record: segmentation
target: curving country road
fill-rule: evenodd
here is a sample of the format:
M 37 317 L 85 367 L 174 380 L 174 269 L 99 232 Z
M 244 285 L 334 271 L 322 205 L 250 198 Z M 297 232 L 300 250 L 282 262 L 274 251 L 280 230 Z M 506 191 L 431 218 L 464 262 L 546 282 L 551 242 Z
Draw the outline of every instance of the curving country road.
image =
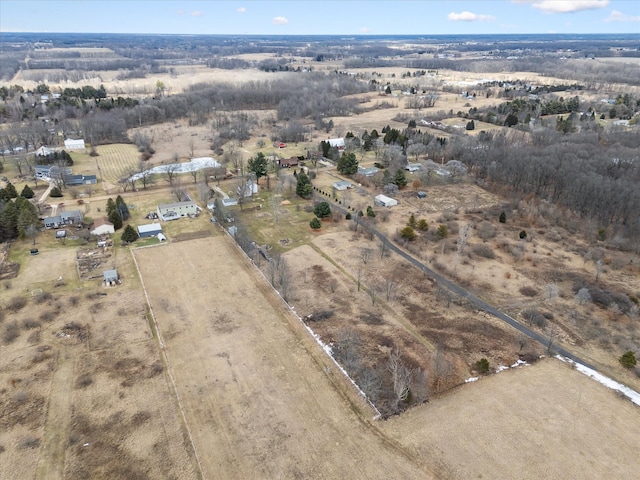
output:
M 436 272 L 389 240 L 385 235 L 373 227 L 372 232 L 383 242 L 387 245 L 389 249 L 404 258 L 413 265 L 421 270 L 440 285 L 457 295 L 468 300 L 472 304 L 479 309 L 503 321 L 530 338 L 541 344 L 546 348 L 550 348 L 550 339 L 528 328 L 524 325 L 516 320 L 478 297 L 469 291 L 449 280 Z M 597 371 L 595 367 L 562 347 L 552 343 L 551 350 L 577 363 Z M 334 208 L 344 214 L 348 213 L 347 210 L 332 202 L 330 202 Z

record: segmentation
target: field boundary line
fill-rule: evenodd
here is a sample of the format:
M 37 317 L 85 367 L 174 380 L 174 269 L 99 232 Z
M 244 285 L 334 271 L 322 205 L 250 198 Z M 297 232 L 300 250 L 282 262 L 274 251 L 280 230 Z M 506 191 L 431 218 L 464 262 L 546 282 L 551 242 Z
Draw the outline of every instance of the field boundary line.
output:
M 432 473 L 419 458 L 409 451 L 401 444 L 389 436 L 372 421 L 384 418 L 376 407 L 330 353 L 329 347 L 324 344 L 320 338 L 302 319 L 295 310 L 280 294 L 267 279 L 265 275 L 222 225 L 218 225 L 226 234 L 227 239 L 246 262 L 247 266 L 251 271 L 259 273 L 264 282 L 259 288 L 268 290 L 262 292 L 266 295 L 266 291 L 276 294 L 281 305 L 296 318 L 295 325 L 302 325 L 312 339 L 303 334 L 302 331 L 296 332 L 291 326 L 294 335 L 300 335 L 299 338 L 305 339 L 309 342 L 313 339 L 316 346 L 321 346 L 322 353 L 309 347 L 314 343 L 305 343 L 304 347 L 310 357 L 322 370 L 328 381 L 349 406 L 356 418 L 371 432 L 375 435 L 386 445 L 413 462 L 426 468 L 426 472 Z M 363 410 L 364 403 L 377 413 L 373 418 L 369 418 Z M 337 367 L 342 375 L 336 376 L 327 366 L 327 360 Z M 350 389 L 345 380 L 351 384 Z
M 185 429 L 187 433 L 198 468 L 200 474 L 200 478 L 206 479 L 199 455 L 195 445 L 191 431 L 186 417 L 185 410 L 178 391 L 175 380 L 172 374 L 168 357 L 162 335 L 157 322 L 144 281 L 142 274 L 141 274 L 137 260 L 135 256 L 134 249 L 130 249 L 136 270 L 140 279 L 143 290 L 156 335 L 157 339 L 169 379 L 175 395 L 182 418 Z
M 247 254 L 237 243 L 227 229 L 222 228 L 235 247 L 250 264 L 253 268 L 253 270 L 258 272 L 271 289 L 278 297 L 290 313 L 293 314 L 298 321 L 307 331 L 324 352 L 331 360 L 335 367 L 337 367 L 344 376 L 352 385 L 356 390 L 360 397 L 365 400 L 368 405 L 377 413 L 374 418 L 382 418 L 381 414 L 367 396 L 330 353 L 330 347 L 323 342 L 320 338 L 302 319 L 297 313 L 292 305 L 287 302 L 276 288 L 272 285 L 264 274 Z

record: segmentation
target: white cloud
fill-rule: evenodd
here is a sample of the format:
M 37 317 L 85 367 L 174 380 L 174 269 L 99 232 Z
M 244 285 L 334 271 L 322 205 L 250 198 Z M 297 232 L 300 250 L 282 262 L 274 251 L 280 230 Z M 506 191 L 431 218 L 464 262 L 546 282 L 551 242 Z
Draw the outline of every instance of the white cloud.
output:
M 240 13 L 244 13 L 248 10 L 244 7 L 240 7 L 236 9 L 236 12 Z
M 204 14 L 204 12 L 196 10 L 191 12 L 191 16 L 198 17 L 203 16 Z
M 289 22 L 287 18 L 282 16 L 277 16 L 272 19 L 272 23 L 276 25 L 287 25 Z
M 359 30 L 362 33 L 369 33 L 371 32 L 370 28 L 362 26 Z
M 608 22 L 640 22 L 640 16 L 633 16 L 624 14 L 614 9 L 609 16 L 603 21 Z
M 495 17 L 491 15 L 476 14 L 468 11 L 459 12 L 461 13 L 452 12 L 448 14 L 448 21 L 464 21 L 468 22 L 475 21 L 494 21 Z
M 532 4 L 532 7 L 547 13 L 569 13 L 587 10 L 606 8 L 611 0 L 511 0 L 515 3 L 527 3 Z

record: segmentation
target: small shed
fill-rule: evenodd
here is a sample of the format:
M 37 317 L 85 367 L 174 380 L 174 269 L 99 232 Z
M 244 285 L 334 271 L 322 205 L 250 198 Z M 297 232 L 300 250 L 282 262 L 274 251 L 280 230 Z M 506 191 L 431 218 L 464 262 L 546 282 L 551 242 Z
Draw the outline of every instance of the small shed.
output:
M 421 199 L 423 199 L 427 197 L 427 193 L 423 191 L 418 191 L 417 193 L 417 197 Z
M 379 170 L 377 167 L 358 167 L 358 169 L 357 173 L 360 175 L 366 176 L 368 177 L 373 176 L 377 174 Z
M 160 242 L 165 241 L 167 240 L 165 239 L 167 239 L 165 235 L 161 233 L 159 233 L 158 232 L 157 237 Z
M 116 268 L 111 270 L 107 270 L 103 271 L 103 279 L 104 283 L 108 285 L 117 283 L 119 278 L 118 275 Z
M 374 203 L 379 206 L 388 207 L 390 207 L 398 205 L 398 201 L 397 200 L 379 193 L 374 199 Z
M 144 238 L 149 237 L 156 236 L 162 232 L 162 228 L 161 224 L 157 223 L 153 223 L 151 224 L 141 225 L 137 227 L 138 233 L 140 238 Z
M 222 201 L 222 203 L 224 207 L 234 206 L 238 205 L 238 200 L 235 198 L 223 198 Z
M 333 183 L 333 186 L 336 190 L 341 191 L 347 190 L 348 188 L 352 188 L 352 184 L 350 182 L 346 181 L 339 181 Z
M 293 166 L 298 166 L 299 162 L 299 161 L 298 157 L 294 156 L 291 157 L 287 159 L 279 159 L 278 162 L 278 166 L 281 168 L 289 168 Z
M 56 232 L 56 236 L 55 234 L 56 239 L 64 239 L 67 237 L 67 233 L 66 230 L 59 230 L 57 231 Z
M 421 171 L 423 168 L 422 164 L 418 163 L 409 163 L 403 168 L 406 170 L 410 172 L 411 173 L 418 171 Z

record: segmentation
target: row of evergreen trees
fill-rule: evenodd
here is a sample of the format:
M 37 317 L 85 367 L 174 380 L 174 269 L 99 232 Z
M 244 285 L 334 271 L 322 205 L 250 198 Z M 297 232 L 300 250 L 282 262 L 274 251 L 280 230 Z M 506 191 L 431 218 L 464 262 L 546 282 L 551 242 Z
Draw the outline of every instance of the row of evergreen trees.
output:
M 39 218 L 35 205 L 28 200 L 34 196 L 33 191 L 27 184 L 23 189 L 20 195 L 18 195 L 14 185 L 9 182 L 4 188 L 0 189 L 0 243 L 18 238 L 23 239 L 37 235 Z

